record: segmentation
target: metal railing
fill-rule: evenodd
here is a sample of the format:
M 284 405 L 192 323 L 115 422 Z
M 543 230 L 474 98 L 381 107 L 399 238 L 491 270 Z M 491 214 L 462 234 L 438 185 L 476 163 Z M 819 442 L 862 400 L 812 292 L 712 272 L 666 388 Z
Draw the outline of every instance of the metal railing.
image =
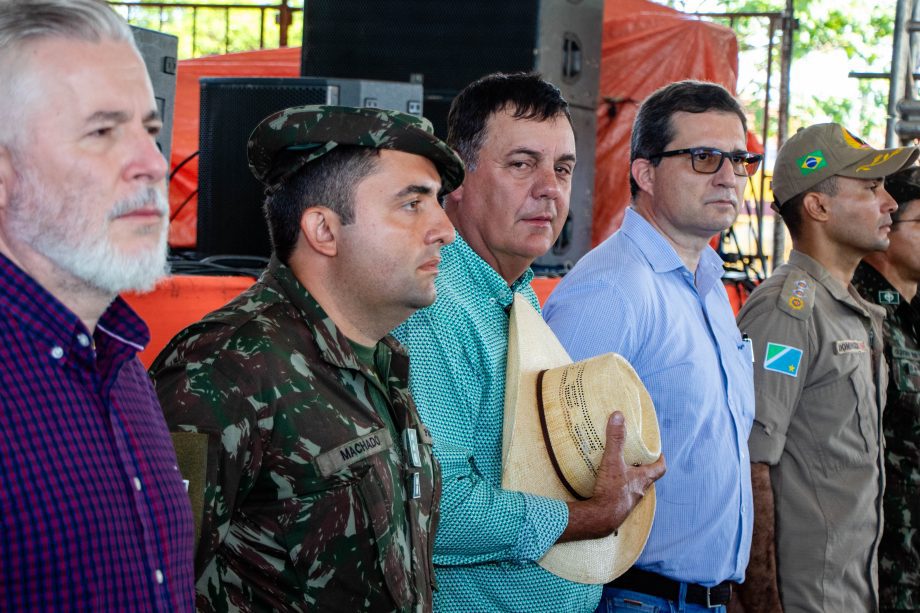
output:
M 765 148 L 772 132 L 776 134 L 776 150 L 785 142 L 788 129 L 789 105 L 789 88 L 792 58 L 792 39 L 796 23 L 793 12 L 793 0 L 786 0 L 786 11 L 778 12 L 696 13 L 691 15 L 720 22 L 734 30 L 740 20 L 755 20 L 766 23 L 765 76 L 763 91 L 761 130 L 760 138 Z M 756 252 L 753 256 L 760 261 L 763 272 L 774 269 L 784 261 L 785 241 L 785 231 L 780 216 L 773 216 L 772 265 L 768 267 L 764 246 L 766 240 L 764 218 L 766 203 L 764 199 L 766 174 L 762 171 L 758 177 L 760 184 L 757 192 L 755 231 Z M 777 107 L 775 113 L 775 132 L 770 130 L 773 119 L 773 94 L 776 76 L 779 80 Z
M 290 43 L 297 45 L 301 44 L 303 23 L 303 9 L 290 6 L 290 0 L 284 0 L 271 4 L 209 4 L 190 2 L 110 1 L 109 4 L 133 25 L 154 29 L 179 36 L 179 57 L 183 58 L 267 48 L 285 47 Z

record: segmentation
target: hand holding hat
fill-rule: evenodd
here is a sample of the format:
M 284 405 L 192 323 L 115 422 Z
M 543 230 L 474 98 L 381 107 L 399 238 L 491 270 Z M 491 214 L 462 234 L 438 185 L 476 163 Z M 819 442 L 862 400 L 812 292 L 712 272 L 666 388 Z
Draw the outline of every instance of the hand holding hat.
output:
M 665 462 L 662 454 L 650 463 L 637 465 L 626 461 L 627 453 L 624 449 L 627 445 L 626 420 L 621 412 L 617 411 L 611 415 L 606 428 L 606 443 L 592 494 L 589 500 L 579 503 L 586 512 L 574 513 L 570 507 L 569 524 L 559 541 L 575 540 L 570 534 L 586 535 L 590 538 L 603 539 L 622 526 L 636 506 L 647 496 L 654 498 L 653 482 L 665 474 Z M 626 570 L 629 564 L 618 563 L 616 575 Z M 654 508 L 654 500 L 649 504 Z M 607 581 L 616 577 L 612 576 Z
M 618 354 L 607 354 L 573 364 L 570 358 L 543 319 L 525 299 L 515 295 L 509 327 L 503 443 L 502 487 L 566 501 L 570 504 L 569 524 L 559 542 L 550 548 L 538 564 L 558 576 L 581 583 L 607 583 L 624 572 L 638 559 L 651 529 L 655 505 L 654 481 L 664 473 L 660 437 L 652 400 L 630 364 Z

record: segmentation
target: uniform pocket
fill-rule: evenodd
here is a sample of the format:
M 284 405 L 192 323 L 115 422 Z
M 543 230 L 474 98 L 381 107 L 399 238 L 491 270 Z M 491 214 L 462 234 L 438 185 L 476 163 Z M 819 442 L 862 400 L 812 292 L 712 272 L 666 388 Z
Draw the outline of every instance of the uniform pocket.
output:
M 898 347 L 892 347 L 892 371 L 889 375 L 900 393 L 920 393 L 920 351 Z
M 870 407 L 874 406 L 872 386 L 856 371 L 830 384 L 804 391 L 797 415 L 807 422 L 815 450 L 822 458 L 826 474 L 835 473 L 849 468 L 875 464 L 877 452 L 875 431 L 877 427 L 871 415 Z

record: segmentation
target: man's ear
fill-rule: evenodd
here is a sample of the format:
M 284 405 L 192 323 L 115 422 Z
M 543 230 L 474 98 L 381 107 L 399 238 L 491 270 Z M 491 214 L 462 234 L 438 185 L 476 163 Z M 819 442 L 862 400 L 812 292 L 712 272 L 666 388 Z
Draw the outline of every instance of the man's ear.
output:
M 654 184 L 657 167 L 651 163 L 648 159 L 642 158 L 636 158 L 630 165 L 631 176 L 636 182 L 641 190 L 649 194 L 654 194 Z
M 818 222 L 826 222 L 830 217 L 831 199 L 828 195 L 818 192 L 809 192 L 805 194 L 802 202 L 802 206 L 804 214 Z
M 337 253 L 337 241 L 340 235 L 341 222 L 339 216 L 330 209 L 322 206 L 314 206 L 306 209 L 303 214 L 300 221 L 300 233 L 307 244 L 312 250 L 328 257 L 335 257 Z
M 11 153 L 7 147 L 0 145 L 0 210 L 8 208 L 10 202 L 15 175 Z

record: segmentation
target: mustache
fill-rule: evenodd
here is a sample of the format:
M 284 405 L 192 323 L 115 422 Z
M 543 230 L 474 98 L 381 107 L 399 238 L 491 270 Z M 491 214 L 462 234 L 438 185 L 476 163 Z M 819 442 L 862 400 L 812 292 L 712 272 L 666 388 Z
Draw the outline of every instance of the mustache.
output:
M 117 202 L 108 215 L 108 220 L 113 220 L 119 217 L 133 213 L 137 211 L 154 208 L 158 214 L 163 216 L 167 215 L 169 207 L 165 196 L 161 191 L 150 186 L 141 189 L 135 194 L 122 199 Z

